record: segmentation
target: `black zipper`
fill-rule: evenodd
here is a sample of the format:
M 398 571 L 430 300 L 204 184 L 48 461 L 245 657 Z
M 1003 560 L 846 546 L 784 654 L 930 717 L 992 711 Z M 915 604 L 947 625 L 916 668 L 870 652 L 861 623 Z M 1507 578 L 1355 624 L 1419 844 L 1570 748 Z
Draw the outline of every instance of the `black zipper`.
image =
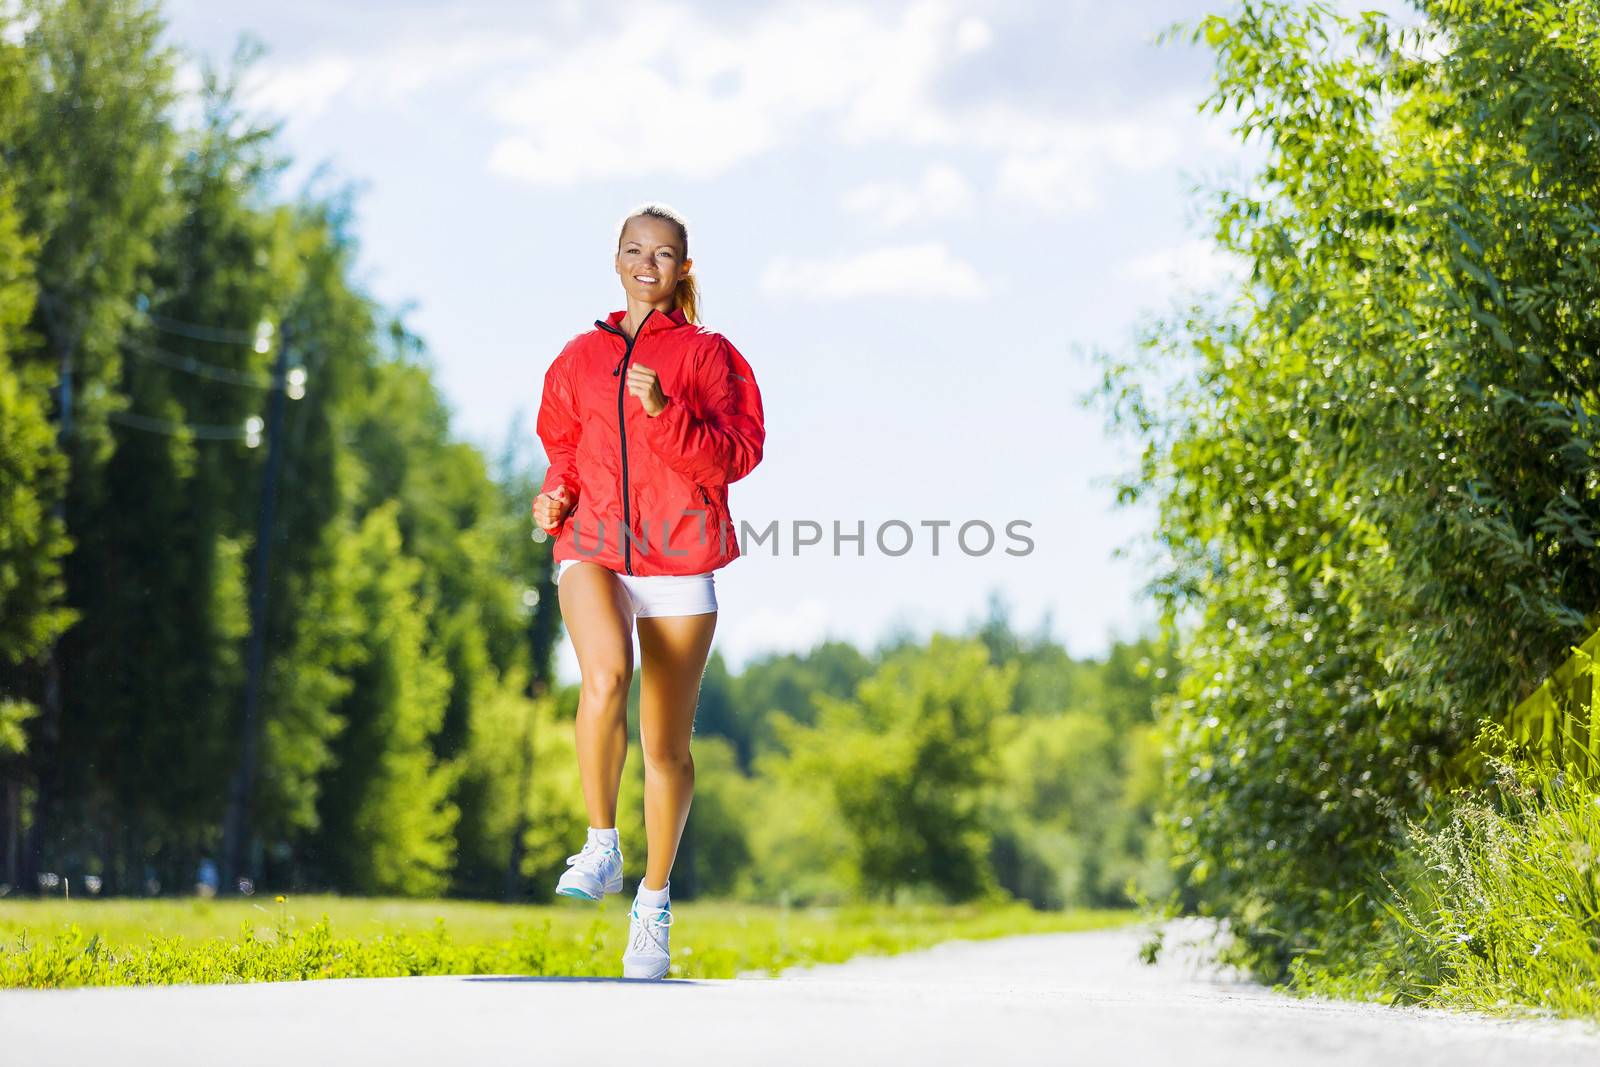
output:
M 715 506 L 712 501 L 706 488 L 702 485 L 696 485 L 707 508 L 706 527 L 707 532 L 709 532 L 709 525 L 712 518 L 715 514 Z M 723 545 L 725 551 L 725 536 L 719 524 L 719 540 Z
M 628 459 L 625 422 L 626 379 L 622 374 L 646 322 L 656 309 L 652 308 L 640 322 L 631 339 L 618 328 L 603 320 L 596 320 L 596 325 L 623 338 L 625 342 L 624 355 L 612 372 L 619 380 L 617 397 L 622 479 L 622 494 L 624 509 L 624 523 L 623 542 L 625 569 L 629 576 L 633 574 L 631 567 L 631 511 L 628 472 Z

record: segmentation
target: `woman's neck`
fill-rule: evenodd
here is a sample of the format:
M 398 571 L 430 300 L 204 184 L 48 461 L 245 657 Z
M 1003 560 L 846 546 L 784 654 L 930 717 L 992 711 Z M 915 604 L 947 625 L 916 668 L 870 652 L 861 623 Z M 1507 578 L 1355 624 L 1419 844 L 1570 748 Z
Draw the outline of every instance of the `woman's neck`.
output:
M 629 297 L 627 311 L 618 326 L 631 339 L 652 309 L 666 315 L 675 305 L 671 296 L 656 304 L 638 302 Z

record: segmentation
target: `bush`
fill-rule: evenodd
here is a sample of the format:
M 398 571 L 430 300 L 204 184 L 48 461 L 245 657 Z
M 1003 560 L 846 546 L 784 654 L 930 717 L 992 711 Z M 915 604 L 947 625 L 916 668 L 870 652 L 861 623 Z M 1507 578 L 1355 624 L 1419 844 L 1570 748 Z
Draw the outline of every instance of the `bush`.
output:
M 1260 140 L 1265 160 L 1248 185 L 1218 191 L 1213 218 L 1217 243 L 1249 271 L 1228 302 L 1200 302 L 1152 331 L 1145 371 L 1111 366 L 1104 390 L 1150 440 L 1128 498 L 1156 495 L 1170 566 L 1153 581 L 1169 629 L 1182 628 L 1183 679 L 1167 708 L 1172 800 L 1164 819 L 1189 905 L 1228 918 L 1241 960 L 1268 980 L 1386 919 L 1377 881 L 1407 848 L 1408 824 L 1448 801 L 1454 762 L 1472 743 L 1479 710 L 1510 707 L 1556 664 L 1600 601 L 1600 485 L 1594 463 L 1600 379 L 1592 325 L 1600 308 L 1600 170 L 1593 144 L 1600 125 L 1600 8 L 1536 0 L 1424 0 L 1419 29 L 1399 29 L 1374 12 L 1344 19 L 1324 6 L 1245 0 L 1235 16 L 1203 19 L 1195 32 L 1217 55 L 1217 89 L 1203 106 L 1233 115 L 1240 138 Z M 1179 383 L 1156 403 L 1143 396 L 1142 380 Z
M 1600 794 L 1582 779 L 1543 762 L 1517 759 L 1498 727 L 1487 728 L 1480 741 L 1490 752 L 1496 778 L 1488 791 L 1462 790 L 1448 810 L 1425 823 L 1410 822 L 1406 846 L 1398 857 L 1384 921 L 1365 935 L 1363 951 L 1297 958 L 1291 969 L 1296 984 L 1311 992 L 1378 997 L 1485 1010 L 1524 1005 L 1568 1015 L 1600 1019 Z

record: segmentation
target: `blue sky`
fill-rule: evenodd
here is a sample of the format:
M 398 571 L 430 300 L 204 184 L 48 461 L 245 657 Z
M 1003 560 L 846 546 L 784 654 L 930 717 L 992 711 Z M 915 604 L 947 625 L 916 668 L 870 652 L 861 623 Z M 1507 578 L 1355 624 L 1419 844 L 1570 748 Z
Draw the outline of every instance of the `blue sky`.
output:
M 783 556 L 750 554 L 718 572 L 719 647 L 735 666 L 761 650 L 802 648 L 831 635 L 870 646 L 892 627 L 957 629 L 982 616 L 997 592 L 1021 629 L 1049 625 L 1074 655 L 1096 655 L 1153 619 L 1138 589 L 1148 575 L 1152 512 L 1115 507 L 1109 477 L 1134 465 L 1136 444 L 1106 434 L 1102 414 L 1076 401 L 1099 375 L 1084 349 L 1130 346 L 1140 317 L 1163 310 L 1184 287 L 1214 283 L 1228 270 L 1203 242 L 1193 183 L 1240 172 L 1254 154 L 1234 144 L 1223 119 L 1195 114 L 1210 82 L 1207 52 L 1151 39 L 1171 19 L 1195 19 L 1214 5 L 1163 0 L 1117 6 L 1076 2 L 801 4 L 420 3 L 168 2 L 171 38 L 192 55 L 224 60 L 246 30 L 269 49 L 248 82 L 251 106 L 284 117 L 292 189 L 321 162 L 356 184 L 363 282 L 427 340 L 459 434 L 497 453 L 520 412 L 529 444 L 543 373 L 563 342 L 624 301 L 610 262 L 618 219 L 636 203 L 660 199 L 686 214 L 706 325 L 725 333 L 750 361 L 764 393 L 768 432 L 764 463 L 731 490 L 735 520 L 781 523 Z M 974 518 L 997 528 L 1025 519 L 1035 547 L 1027 556 L 952 551 L 951 530 Z M 815 546 L 792 555 L 791 522 L 867 526 L 865 559 Z M 918 530 L 912 551 L 892 558 L 871 547 L 871 531 L 895 518 Z M 936 556 L 923 521 L 949 520 Z

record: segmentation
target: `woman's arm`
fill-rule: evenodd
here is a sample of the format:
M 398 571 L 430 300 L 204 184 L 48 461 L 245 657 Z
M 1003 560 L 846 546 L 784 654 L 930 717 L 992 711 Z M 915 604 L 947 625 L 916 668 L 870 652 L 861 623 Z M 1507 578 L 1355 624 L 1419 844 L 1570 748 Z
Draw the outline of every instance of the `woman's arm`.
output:
M 550 461 L 541 488 L 542 493 L 551 493 L 561 485 L 567 486 L 569 499 L 575 502 L 581 490 L 576 463 L 576 450 L 582 427 L 568 373 L 570 361 L 565 350 L 552 362 L 545 375 L 542 396 L 536 422 L 536 431 Z
M 713 349 L 702 357 L 695 366 L 693 395 L 703 416 L 697 415 L 681 397 L 668 396 L 665 407 L 644 422 L 647 442 L 666 464 L 683 476 L 703 485 L 727 484 L 743 478 L 761 461 L 764 445 L 764 414 L 760 390 L 750 367 L 731 342 L 719 337 Z

